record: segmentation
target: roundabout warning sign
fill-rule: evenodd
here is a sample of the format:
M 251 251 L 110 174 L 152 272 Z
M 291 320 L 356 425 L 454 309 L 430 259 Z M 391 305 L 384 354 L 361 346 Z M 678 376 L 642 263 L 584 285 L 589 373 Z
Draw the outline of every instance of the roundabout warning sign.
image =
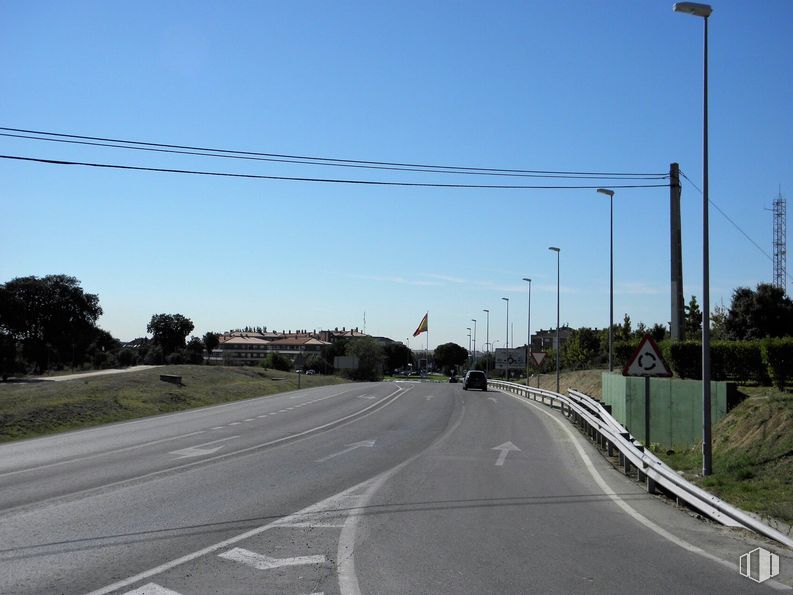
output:
M 647 334 L 644 338 L 623 369 L 623 376 L 658 377 L 670 377 L 672 374 L 661 354 L 658 346 L 651 335 Z

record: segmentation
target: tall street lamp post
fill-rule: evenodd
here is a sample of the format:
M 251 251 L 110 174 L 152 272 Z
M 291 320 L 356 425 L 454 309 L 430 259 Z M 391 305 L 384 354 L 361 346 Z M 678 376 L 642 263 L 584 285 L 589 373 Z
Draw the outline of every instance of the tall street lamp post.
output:
M 708 161 L 708 18 L 712 12 L 711 5 L 689 2 L 678 2 L 673 5 L 674 11 L 689 14 L 703 18 L 704 24 L 703 110 L 703 287 L 702 310 L 702 391 L 703 413 L 703 477 L 712 474 L 711 400 L 710 379 L 711 375 L 710 362 L 709 275 L 709 202 Z
M 486 374 L 489 375 L 489 353 L 490 349 L 489 336 L 489 309 L 485 309 L 482 311 L 486 313 L 486 348 L 487 352 L 486 365 Z
M 465 327 L 468 331 L 469 344 L 468 353 L 468 361 L 469 361 L 468 366 L 469 370 L 471 367 L 471 342 L 472 336 L 471 331 L 473 330 L 469 327 Z
M 598 188 L 597 192 L 609 196 L 610 200 L 610 303 L 609 326 L 609 372 L 613 372 L 613 296 L 614 292 L 613 287 L 613 201 L 614 191 L 606 188 Z
M 559 393 L 560 385 L 560 333 L 559 329 L 560 321 L 560 297 L 559 299 L 560 291 L 560 248 L 556 247 L 549 247 L 549 250 L 556 252 L 557 256 L 557 314 L 556 337 L 556 392 Z
M 476 361 L 476 337 L 477 325 L 477 321 L 476 319 L 472 319 L 470 320 L 474 323 L 473 338 L 473 354 L 472 367 L 475 367 Z
M 531 278 L 523 278 L 523 282 L 524 281 L 528 282 L 528 295 L 527 318 L 527 343 L 525 356 L 526 362 L 526 383 L 528 387 L 529 381 L 529 355 L 531 350 L 530 343 L 531 345 L 530 323 L 531 301 Z
M 506 376 L 509 380 L 509 373 L 510 369 L 509 362 L 509 316 L 509 298 L 505 297 L 501 297 L 506 303 L 506 331 L 505 344 L 507 351 L 507 371 Z

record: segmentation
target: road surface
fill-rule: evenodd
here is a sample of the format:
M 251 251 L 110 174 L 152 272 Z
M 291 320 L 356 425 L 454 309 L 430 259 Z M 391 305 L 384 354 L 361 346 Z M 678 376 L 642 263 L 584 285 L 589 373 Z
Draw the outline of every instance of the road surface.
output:
M 125 593 L 158 595 L 220 593 L 356 594 L 361 593 L 750 593 L 770 590 L 737 574 L 737 558 L 759 544 L 777 552 L 781 548 L 707 524 L 649 494 L 617 471 L 556 412 L 499 392 L 462 391 L 460 384 L 374 383 L 321 387 L 14 443 L 0 446 L 0 593 Z M 789 583 L 793 560 L 784 553 L 781 580 Z

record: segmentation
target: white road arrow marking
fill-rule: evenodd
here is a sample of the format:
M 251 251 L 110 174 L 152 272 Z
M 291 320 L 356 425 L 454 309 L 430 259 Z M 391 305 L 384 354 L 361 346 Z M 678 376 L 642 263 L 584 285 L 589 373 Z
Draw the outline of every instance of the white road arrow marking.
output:
M 347 448 L 317 460 L 315 462 L 319 463 L 324 462 L 333 458 L 344 454 L 358 448 L 365 447 L 370 448 L 374 446 L 376 441 L 372 440 L 370 441 L 363 441 L 347 445 Z
M 493 447 L 493 450 L 499 450 L 500 452 L 498 457 L 495 463 L 496 466 L 503 466 L 507 456 L 510 451 L 521 451 L 521 449 L 516 446 L 511 442 L 507 442 L 497 447 Z
M 135 590 L 126 592 L 124 595 L 181 595 L 180 593 L 163 587 L 153 582 L 144 585 Z
M 488 397 L 488 400 L 493 402 L 496 403 L 497 401 L 497 399 L 493 397 Z
M 268 570 L 288 566 L 293 566 L 311 564 L 323 564 L 326 560 L 324 555 L 305 556 L 288 558 L 274 558 L 247 550 L 240 548 L 235 548 L 218 556 L 219 557 L 238 562 L 251 566 L 259 570 Z
M 224 445 L 211 448 L 201 448 L 203 447 L 238 438 L 240 436 L 233 436 L 190 447 L 170 452 L 169 454 L 178 455 L 176 459 L 204 456 L 214 453 L 221 449 Z
M 378 397 L 365 394 L 363 395 L 359 395 L 358 398 L 370 400 L 372 399 L 376 399 Z

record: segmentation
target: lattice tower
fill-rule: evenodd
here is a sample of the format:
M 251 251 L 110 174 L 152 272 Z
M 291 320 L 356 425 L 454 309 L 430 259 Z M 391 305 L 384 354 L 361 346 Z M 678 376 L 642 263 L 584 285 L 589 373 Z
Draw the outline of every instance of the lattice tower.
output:
M 774 252 L 773 261 L 773 285 L 786 290 L 786 199 L 782 198 L 781 191 L 779 195 L 773 202 L 773 248 Z

